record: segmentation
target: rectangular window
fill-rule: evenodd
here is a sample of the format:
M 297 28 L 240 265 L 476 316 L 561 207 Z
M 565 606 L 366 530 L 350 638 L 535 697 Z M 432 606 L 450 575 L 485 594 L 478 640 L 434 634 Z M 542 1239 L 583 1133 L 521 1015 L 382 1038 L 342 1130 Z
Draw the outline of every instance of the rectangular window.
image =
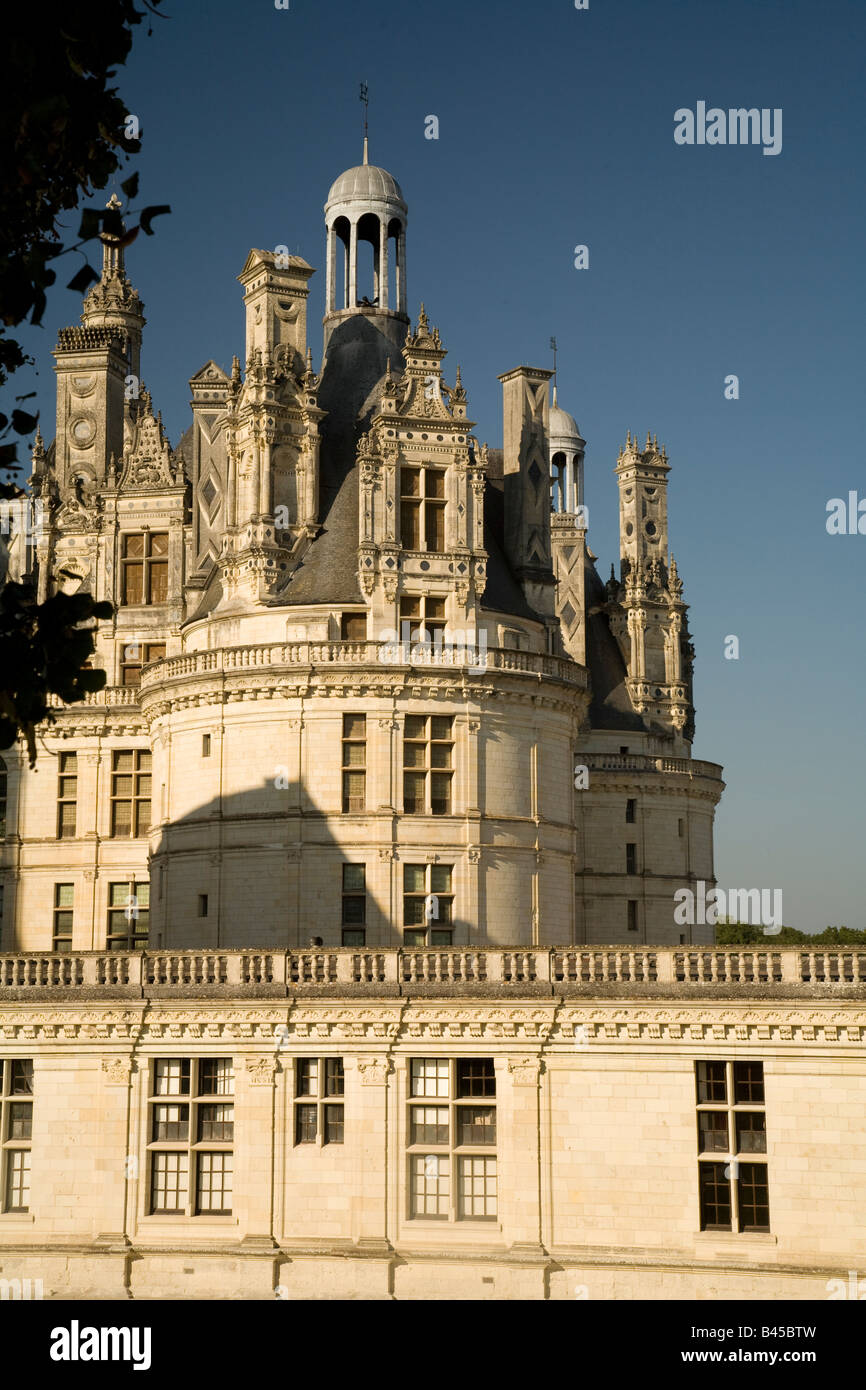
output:
M 768 1232 L 770 1228 L 767 1164 L 753 1161 L 753 1155 L 767 1153 L 765 1116 L 763 1062 L 696 1062 L 696 1082 L 700 1217 L 701 1229 L 746 1232 Z
M 345 1088 L 343 1059 L 339 1057 L 322 1058 L 298 1058 L 295 1063 L 294 1132 L 294 1144 L 342 1144 L 344 1140 L 344 1103 L 334 1103 L 334 1098 L 343 1098 Z
M 107 949 L 127 950 L 139 950 L 147 948 L 149 929 L 149 883 L 126 882 L 109 883 L 109 897 L 107 939 Z
M 355 714 L 343 715 L 342 754 L 342 808 L 344 813 L 358 813 L 366 810 L 366 716 Z
M 111 836 L 117 838 L 134 838 L 146 835 L 151 825 L 152 779 L 152 756 L 150 750 L 135 749 L 112 752 L 111 810 Z
M 198 914 L 199 918 L 206 918 L 208 915 L 208 894 L 198 894 Z
M 630 932 L 638 932 L 638 900 L 627 900 L 627 930 Z
M 234 1097 L 234 1066 L 231 1058 L 186 1059 L 174 1058 L 152 1062 L 148 1155 L 149 1169 L 149 1210 L 151 1214 L 191 1216 L 230 1216 L 232 1209 L 234 1109 L 233 1099 L 214 1102 L 213 1097 Z M 180 1101 L 164 1098 L 183 1097 Z
M 403 902 L 404 945 L 409 947 L 422 946 L 447 946 L 453 943 L 453 905 L 452 866 L 435 864 L 405 864 Z
M 359 928 L 364 925 L 366 920 L 365 864 L 342 864 L 342 924 Z
M 138 643 L 123 644 L 121 659 L 121 684 L 128 687 L 138 687 L 140 684 L 142 667 L 152 662 L 164 659 L 166 654 L 166 643 Z
M 685 834 L 685 820 L 682 818 L 678 818 L 678 834 L 680 838 L 684 838 Z
M 445 470 L 423 467 L 402 467 L 400 473 L 400 499 L 401 543 L 405 549 L 441 553 L 445 550 Z
M 74 838 L 76 834 L 77 780 L 77 752 L 61 752 L 59 756 L 57 833 L 57 838 Z
M 202 734 L 202 757 L 211 757 L 211 734 Z
M 153 605 L 166 603 L 168 593 L 168 533 L 147 531 L 143 533 L 127 534 L 122 538 L 121 567 L 121 604 L 130 606 Z
M 72 951 L 74 892 L 74 884 L 54 884 L 54 901 L 52 951 Z
M 626 844 L 626 872 L 629 874 L 634 874 L 637 872 L 636 865 L 636 845 L 633 841 Z
M 410 1059 L 407 1131 L 410 1218 L 450 1221 L 497 1219 L 497 1187 L 496 1136 L 495 1074 L 493 1058 L 455 1059 Z M 485 1104 L 477 1104 L 477 1097 L 484 1097 Z
M 445 608 L 446 601 L 444 596 L 434 596 L 428 595 L 412 596 L 406 595 L 400 598 L 400 641 L 404 644 L 415 644 L 424 642 L 443 645 L 446 626 Z
M 362 642 L 367 640 L 367 613 L 342 613 L 340 621 L 340 637 L 342 641 L 357 641 Z
M 364 947 L 366 943 L 366 933 L 365 929 L 357 928 L 344 928 L 342 931 L 341 943 L 343 947 Z
M 626 823 L 635 823 L 636 819 L 636 799 L 627 799 L 626 806 Z
M 450 815 L 452 810 L 453 745 L 453 718 L 449 716 L 406 715 L 404 727 L 403 760 L 404 810 L 406 814 L 425 815 Z
M 33 1060 L 2 1059 L 0 1063 L 0 1210 L 7 1212 L 25 1212 L 29 1211 L 30 1191 L 32 1117 L 34 1086 Z

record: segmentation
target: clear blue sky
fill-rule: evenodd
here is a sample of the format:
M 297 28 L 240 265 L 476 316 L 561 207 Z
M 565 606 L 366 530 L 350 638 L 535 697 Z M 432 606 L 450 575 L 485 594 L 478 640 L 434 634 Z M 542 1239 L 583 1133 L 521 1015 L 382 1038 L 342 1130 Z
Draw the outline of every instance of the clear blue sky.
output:
M 140 31 L 119 88 L 143 127 L 140 204 L 169 202 L 174 212 L 131 248 L 127 263 L 148 315 L 142 370 L 174 443 L 189 421 L 187 379 L 211 356 L 228 368 L 234 351 L 243 357 L 243 315 L 238 275 L 249 248 L 286 244 L 318 268 L 310 300 L 311 340 L 318 359 L 324 283 L 322 206 L 333 178 L 360 159 L 360 80 L 369 82 L 371 159 L 398 177 L 409 205 L 408 282 L 413 311 L 422 298 L 448 349 L 447 373 L 460 361 L 479 438 L 501 443 L 500 373 L 520 363 L 549 365 L 549 336 L 559 339 L 560 402 L 576 415 L 585 438 L 590 537 L 603 576 L 617 555 L 615 461 L 627 429 L 656 432 L 670 454 L 671 541 L 685 582 L 696 646 L 697 756 L 723 763 L 728 787 L 718 816 L 716 868 L 720 886 L 782 888 L 787 925 L 866 927 L 866 855 L 863 848 L 864 741 L 861 733 L 866 667 L 862 602 L 866 536 L 830 537 L 825 528 L 827 499 L 866 489 L 859 417 L 863 353 L 863 0 L 592 0 L 586 12 L 572 2 L 392 4 L 377 0 L 292 0 L 288 11 L 262 0 L 167 1 L 171 17 Z M 679 147 L 673 141 L 674 111 L 697 104 L 783 109 L 783 152 L 767 158 L 758 147 Z M 27 337 L 40 362 L 39 399 L 47 438 L 54 434 L 50 352 L 57 326 L 78 320 L 75 296 L 56 289 L 42 330 Z M 729 372 L 740 378 L 740 400 L 725 401 L 722 381 Z M 572 268 L 577 243 L 590 247 L 589 270 Z M 739 661 L 722 656 L 727 633 L 740 639 Z M 423 138 L 428 114 L 440 117 L 439 141 Z

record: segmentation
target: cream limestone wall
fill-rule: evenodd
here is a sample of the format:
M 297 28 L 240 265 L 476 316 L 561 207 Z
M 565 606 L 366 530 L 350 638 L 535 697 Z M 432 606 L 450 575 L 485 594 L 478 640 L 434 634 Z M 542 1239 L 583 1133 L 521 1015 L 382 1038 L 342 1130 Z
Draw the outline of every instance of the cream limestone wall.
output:
M 47 1296 L 269 1298 L 278 1285 L 286 1298 L 822 1299 L 829 1280 L 866 1267 L 866 963 L 824 952 L 811 964 L 795 949 L 773 951 L 768 982 L 748 982 L 766 953 L 715 952 L 720 982 L 699 984 L 688 955 L 658 949 L 650 960 L 637 952 L 609 952 L 607 981 L 593 952 L 568 954 L 332 952 L 255 957 L 240 952 L 69 957 L 65 983 L 51 973 L 48 957 L 0 957 L 0 1058 L 35 1060 L 30 1212 L 0 1211 L 0 1275 L 43 1279 Z M 498 1207 L 493 1220 L 414 1219 L 409 1204 L 408 1105 L 411 1058 L 493 1058 L 496 1079 Z M 149 1215 L 147 1101 L 154 1058 L 231 1057 L 235 1068 L 234 1197 L 231 1215 L 206 1218 Z M 771 1232 L 758 1235 L 700 1231 L 694 1062 L 699 1060 L 763 1062 Z M 295 1060 L 337 1056 L 345 1061 L 345 1143 L 294 1144 Z M 556 979 L 575 970 L 584 984 Z

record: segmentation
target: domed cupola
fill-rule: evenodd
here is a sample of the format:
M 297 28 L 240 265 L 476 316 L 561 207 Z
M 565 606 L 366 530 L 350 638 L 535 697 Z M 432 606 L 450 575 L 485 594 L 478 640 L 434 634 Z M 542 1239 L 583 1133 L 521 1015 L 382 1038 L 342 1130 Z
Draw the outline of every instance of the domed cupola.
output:
M 367 140 L 365 136 L 363 163 L 342 173 L 331 187 L 325 207 L 327 235 L 326 310 L 326 338 L 328 334 L 328 320 L 358 314 L 400 317 L 407 325 L 405 252 L 407 209 L 399 184 L 387 170 L 369 164 Z
M 551 488 L 551 506 L 554 513 L 575 514 L 583 504 L 583 463 L 586 443 L 573 416 L 558 406 L 556 385 L 553 387 L 553 402 L 549 414 L 549 441 Z

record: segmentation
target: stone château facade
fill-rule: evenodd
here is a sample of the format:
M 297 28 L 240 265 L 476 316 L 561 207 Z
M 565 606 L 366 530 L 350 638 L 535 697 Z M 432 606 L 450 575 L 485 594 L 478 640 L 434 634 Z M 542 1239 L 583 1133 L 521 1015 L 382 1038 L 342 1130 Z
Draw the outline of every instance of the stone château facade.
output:
M 666 451 L 628 436 L 619 458 L 621 573 L 603 584 L 587 544 L 582 435 L 543 370 L 522 366 L 503 373 L 503 450 L 477 442 L 459 369 L 446 381 L 442 340 L 424 312 L 407 319 L 406 204 L 394 178 L 369 163 L 335 182 L 327 203 L 325 356 L 316 372 L 305 326 L 310 265 L 284 248 L 251 252 L 241 273 L 246 317 L 246 371 L 209 362 L 191 379 L 193 426 L 173 449 L 140 377 L 143 313 L 117 241 L 105 235 L 103 277 L 85 298 L 82 324 L 59 334 L 57 438 L 34 452 L 35 546 L 12 553 L 36 570 L 41 593 L 82 585 L 117 607 L 97 635 L 108 688 L 41 731 L 37 770 L 4 753 L 0 983 L 0 1296 L 107 1298 L 823 1298 L 866 1259 L 866 1163 L 862 1151 L 866 952 L 713 947 L 710 927 L 675 925 L 674 891 L 713 878 L 712 828 L 722 769 L 693 759 L 692 655 L 681 579 L 668 549 Z
M 81 325 L 61 330 L 56 350 L 57 432 L 48 449 L 37 439 L 32 480 L 40 521 L 29 556 L 43 593 L 83 586 L 117 606 L 114 619 L 99 625 L 97 663 L 108 672 L 107 689 L 83 705 L 58 708 L 33 772 L 7 751 L 5 835 L 0 845 L 3 948 L 37 950 L 308 945 L 397 947 L 711 941 L 713 928 L 674 923 L 675 889 L 714 880 L 712 830 L 722 769 L 693 759 L 692 654 L 682 584 L 667 544 L 667 454 L 650 436 L 642 448 L 630 434 L 615 469 L 620 492 L 621 574 L 602 584 L 587 542 L 582 439 L 574 419 L 549 398 L 551 372 L 522 366 L 503 374 L 504 449 L 477 443 L 460 374 L 446 381 L 442 339 L 422 309 L 414 325 L 406 314 L 406 203 L 394 178 L 369 163 L 337 179 L 328 200 L 323 365 L 315 371 L 305 317 L 311 267 L 284 247 L 250 253 L 240 275 L 246 318 L 245 371 L 208 362 L 190 379 L 193 425 L 173 449 L 141 377 L 142 305 L 125 272 L 123 246 L 104 233 L 102 278 L 85 297 Z

